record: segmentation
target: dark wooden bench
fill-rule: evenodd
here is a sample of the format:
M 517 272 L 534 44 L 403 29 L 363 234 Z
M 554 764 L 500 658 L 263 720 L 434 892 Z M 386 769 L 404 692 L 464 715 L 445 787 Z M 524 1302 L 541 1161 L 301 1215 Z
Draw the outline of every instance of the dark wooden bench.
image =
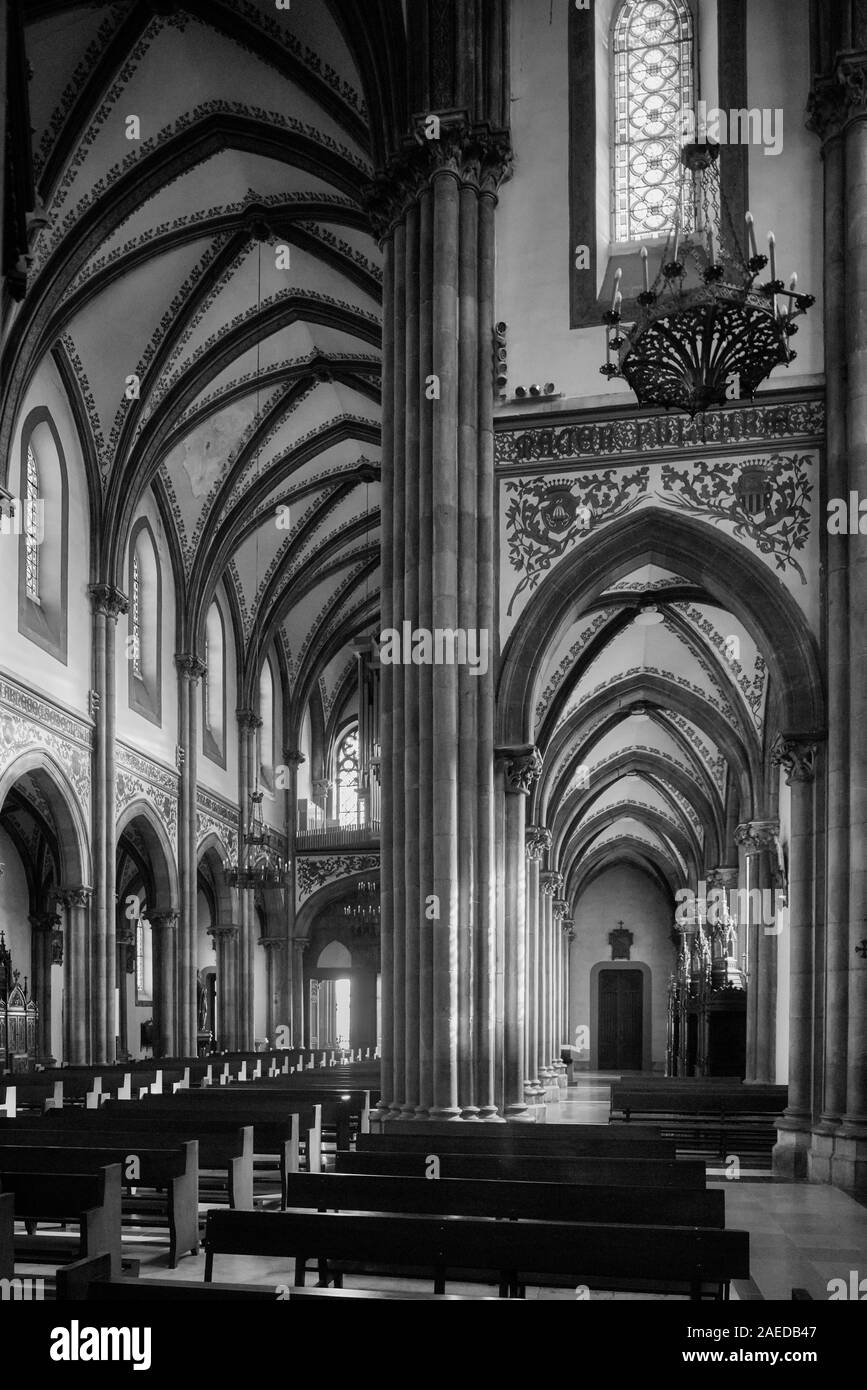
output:
M 301 1214 L 276 1212 L 242 1213 L 213 1210 L 207 1213 L 205 1237 L 205 1282 L 212 1281 L 215 1257 L 225 1254 L 295 1259 L 295 1283 L 303 1286 L 308 1260 L 384 1264 L 400 1271 L 424 1269 L 433 1280 L 435 1293 L 444 1293 L 447 1278 L 459 1277 L 459 1271 L 485 1275 L 499 1282 L 500 1296 L 509 1296 L 529 1283 L 540 1284 L 565 1277 L 572 1283 L 605 1287 L 625 1285 L 685 1294 L 696 1300 L 710 1287 L 717 1297 L 727 1297 L 730 1279 L 749 1277 L 749 1237 L 746 1232 L 684 1227 L 445 1219 L 422 1216 Z
M 285 1172 L 299 1171 L 302 1145 L 308 1171 L 321 1171 L 322 1106 L 305 1099 L 291 1101 L 280 1093 L 259 1092 L 255 1087 L 244 1086 L 179 1092 L 173 1096 L 147 1096 L 131 1110 L 128 1104 L 121 1101 L 109 1102 L 104 1110 L 113 1115 L 139 1112 L 147 1116 L 188 1117 L 197 1122 L 200 1117 L 243 1124 L 253 1124 L 256 1129 L 254 1140 L 256 1154 L 279 1155 L 285 1151 Z M 341 1112 L 342 1125 L 338 1126 L 338 1104 L 331 1103 L 328 1116 L 347 1138 L 349 1133 L 348 1112 Z
M 56 1301 L 112 1301 L 129 1302 L 152 1301 L 184 1302 L 195 1301 L 311 1301 L 380 1300 L 385 1299 L 470 1301 L 467 1295 L 438 1295 L 425 1291 L 396 1291 L 262 1285 L 209 1283 L 112 1276 L 106 1257 L 96 1257 L 65 1266 L 57 1272 Z M 484 1301 L 490 1301 L 488 1296 L 480 1295 Z
M 110 1258 L 112 1274 L 121 1273 L 121 1186 L 122 1170 L 119 1164 L 104 1166 L 95 1173 L 19 1172 L 6 1168 L 0 1150 L 0 1190 L 13 1195 L 15 1220 L 26 1222 L 28 1229 L 42 1223 L 60 1224 L 79 1223 L 79 1237 L 75 1258 L 105 1253 Z M 46 1238 L 37 1236 L 15 1239 L 16 1257 L 30 1261 L 48 1259 L 58 1265 L 69 1252 L 69 1242 L 59 1245 L 56 1237 Z
M 194 1127 L 229 1124 L 253 1127 L 254 1172 L 274 1174 L 278 1181 L 282 1200 L 287 1175 L 300 1171 L 302 1150 L 309 1171 L 321 1171 L 321 1107 L 314 1105 L 292 1109 L 282 1104 L 230 1103 L 222 1101 L 223 1091 L 219 1102 L 211 1102 L 208 1092 L 195 1093 L 202 1098 L 194 1102 L 187 1100 L 193 1092 L 183 1092 L 174 1097 L 148 1097 L 137 1103 L 111 1102 L 103 1110 L 118 1123 L 186 1123 Z
M 382 1133 L 357 1136 L 356 1150 L 365 1152 L 485 1154 L 510 1153 L 517 1155 L 556 1154 L 573 1156 L 624 1157 L 663 1161 L 676 1159 L 676 1145 L 670 1140 L 641 1138 L 643 1131 L 610 1130 L 607 1126 L 533 1125 L 515 1126 L 466 1126 L 449 1124 L 440 1126 L 430 1133 L 406 1134 L 399 1124 Z
M 717 1229 L 725 1228 L 725 1193 L 722 1189 L 681 1191 L 668 1188 L 593 1186 L 541 1181 L 478 1180 L 446 1178 L 432 1181 L 419 1177 L 380 1176 L 368 1174 L 300 1175 L 291 1178 L 288 1185 L 288 1208 L 336 1211 L 378 1211 L 386 1213 L 467 1216 L 588 1223 L 708 1226 Z
M 218 1183 L 230 1206 L 244 1210 L 253 1208 L 253 1125 L 238 1125 L 229 1120 L 187 1117 L 146 1116 L 131 1102 L 124 1102 L 121 1112 L 113 1115 L 106 1106 L 99 1110 L 65 1109 L 35 1122 L 36 1133 L 28 1123 L 26 1142 L 39 1142 L 119 1148 L 131 1154 L 142 1144 L 150 1148 L 177 1147 L 190 1141 L 198 1141 L 199 1187 L 200 1201 Z M 0 1120 L 0 1135 L 10 1131 L 9 1126 L 22 1126 L 21 1120 Z
M 8 1279 L 14 1276 L 14 1194 L 0 1194 L 0 1278 Z
M 444 1154 L 437 1155 L 440 1178 L 465 1178 L 535 1182 L 575 1183 L 579 1185 L 659 1187 L 698 1191 L 706 1189 L 706 1170 L 703 1162 L 686 1160 L 658 1161 L 632 1158 L 535 1154 L 530 1156 L 510 1154 Z M 427 1154 L 382 1152 L 378 1151 L 340 1151 L 335 1157 L 335 1171 L 339 1173 L 362 1173 L 426 1178 L 429 1167 Z
M 292 1104 L 321 1104 L 323 1108 L 323 1131 L 332 1126 L 336 1129 L 337 1147 L 346 1147 L 344 1129 L 337 1126 L 345 1119 L 356 1133 L 370 1133 L 371 1094 L 369 1090 L 350 1087 L 315 1085 L 295 1085 L 295 1077 L 282 1076 L 266 1077 L 251 1083 L 232 1082 L 226 1089 L 228 1095 L 278 1094 Z
M 169 1147 L 150 1147 L 152 1136 L 143 1133 L 140 1137 L 148 1146 L 138 1143 L 133 1146 L 98 1145 L 93 1141 L 104 1136 L 87 1134 L 87 1147 L 72 1146 L 74 1137 L 67 1130 L 37 1131 L 34 1126 L 23 1135 L 0 1134 L 0 1164 L 21 1172 L 64 1173 L 96 1173 L 102 1166 L 121 1165 L 123 1187 L 129 1192 L 136 1189 L 136 1196 L 123 1196 L 122 1213 L 128 1222 L 134 1217 L 137 1225 L 156 1211 L 168 1227 L 170 1267 L 176 1268 L 180 1253 L 198 1253 L 198 1141 L 192 1140 Z M 140 1189 L 150 1189 L 152 1195 L 146 1198 Z M 134 1170 L 130 1159 L 136 1159 Z
M 612 1129 L 631 1125 L 641 1130 L 649 1120 L 667 1137 L 675 1141 L 679 1152 L 692 1155 L 703 1154 L 710 1158 L 724 1159 L 733 1152 L 744 1162 L 767 1167 L 776 1138 L 776 1120 L 787 1105 L 787 1086 L 709 1083 L 694 1080 L 683 1083 L 676 1081 L 655 1082 L 634 1088 L 630 1082 L 612 1086 L 610 1119 Z

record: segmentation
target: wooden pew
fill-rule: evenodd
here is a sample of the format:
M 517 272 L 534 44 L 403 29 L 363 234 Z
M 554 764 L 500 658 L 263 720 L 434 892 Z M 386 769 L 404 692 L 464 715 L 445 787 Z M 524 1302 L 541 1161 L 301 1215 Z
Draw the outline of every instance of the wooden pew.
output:
M 285 1147 L 285 1172 L 299 1171 L 302 1141 L 309 1171 L 321 1171 L 322 1106 L 305 1100 L 291 1102 L 280 1093 L 260 1092 L 255 1089 L 229 1087 L 216 1090 L 183 1091 L 174 1096 L 146 1097 L 132 1110 L 122 1102 L 110 1102 L 105 1108 L 108 1113 L 117 1115 L 140 1112 L 145 1115 L 166 1116 L 173 1119 L 181 1115 L 197 1121 L 201 1117 L 235 1121 L 241 1124 L 253 1124 L 257 1129 L 254 1141 L 257 1154 L 278 1156 Z M 329 1109 L 329 1116 L 338 1114 L 333 1102 Z M 343 1127 L 348 1135 L 348 1118 L 343 1116 Z
M 241 1090 L 244 1095 L 255 1094 L 279 1094 L 293 1104 L 321 1104 L 323 1108 L 323 1126 L 329 1126 L 328 1107 L 338 1105 L 345 1108 L 346 1120 L 360 1133 L 370 1133 L 371 1094 L 369 1090 L 351 1087 L 297 1084 L 295 1076 L 264 1077 L 255 1083 L 232 1083 L 227 1087 L 228 1094 L 236 1094 Z M 344 1113 L 343 1108 L 336 1113 L 337 1147 L 347 1147 L 346 1136 L 339 1125 Z
M 300 1175 L 290 1178 L 287 1195 L 289 1208 L 337 1211 L 377 1211 L 386 1213 L 493 1217 L 497 1218 L 597 1223 L 705 1226 L 718 1229 L 725 1228 L 725 1193 L 722 1189 L 681 1191 L 667 1188 L 588 1186 L 566 1183 L 442 1178 L 434 1182 L 423 1178 L 349 1174 Z
M 537 1182 L 550 1181 L 594 1186 L 661 1187 L 696 1191 L 706 1189 L 706 1170 L 703 1162 L 686 1160 L 659 1161 L 616 1157 L 554 1155 L 476 1154 L 444 1154 L 437 1154 L 440 1177 Z M 335 1158 L 335 1171 L 339 1173 L 362 1173 L 425 1178 L 429 1167 L 427 1155 L 410 1153 L 339 1151 Z
M 207 1212 L 205 1238 L 205 1283 L 212 1281 L 215 1257 L 226 1254 L 295 1259 L 295 1283 L 303 1285 L 309 1258 L 331 1262 L 374 1262 L 405 1270 L 424 1268 L 434 1282 L 434 1292 L 444 1293 L 446 1279 L 462 1271 L 479 1271 L 499 1280 L 501 1297 L 527 1284 L 565 1277 L 576 1284 L 585 1283 L 599 1287 L 622 1286 L 624 1282 L 661 1291 L 688 1292 L 690 1299 L 700 1299 L 706 1287 L 715 1287 L 717 1297 L 727 1297 L 730 1279 L 749 1277 L 749 1237 L 746 1232 L 682 1227 L 448 1219 L 420 1216 L 344 1215 L 264 1212 L 243 1213 L 214 1210 Z
M 634 1088 L 631 1083 L 614 1084 L 611 1095 L 610 1127 L 622 1128 L 631 1124 L 642 1128 L 647 1119 L 662 1129 L 665 1136 L 674 1139 L 680 1151 L 706 1152 L 711 1156 L 723 1157 L 732 1152 L 746 1160 L 766 1164 L 776 1140 L 776 1121 L 787 1104 L 787 1087 L 774 1085 L 710 1084 L 659 1081 Z
M 18 1172 L 6 1168 L 0 1150 L 0 1190 L 13 1195 L 16 1220 L 32 1223 L 78 1223 L 80 1230 L 78 1257 L 100 1254 L 109 1255 L 113 1275 L 121 1273 L 121 1166 L 117 1164 L 101 1167 L 96 1173 Z M 63 1251 L 56 1238 L 31 1237 L 16 1240 L 16 1255 L 29 1261 L 42 1257 L 61 1263 Z
M 360 1152 L 487 1154 L 510 1153 L 517 1155 L 556 1154 L 576 1156 L 625 1157 L 662 1161 L 676 1159 L 676 1144 L 671 1140 L 622 1138 L 625 1133 L 632 1135 L 633 1131 L 611 1131 L 605 1126 L 530 1125 L 522 1126 L 473 1126 L 441 1125 L 430 1133 L 406 1134 L 399 1123 L 383 1133 L 357 1136 L 356 1149 Z
M 321 1106 L 310 1106 L 293 1110 L 282 1104 L 262 1104 L 223 1101 L 224 1092 L 219 1092 L 220 1101 L 211 1101 L 209 1092 L 203 1091 L 196 1102 L 187 1101 L 191 1093 L 183 1092 L 174 1097 L 149 1097 L 133 1107 L 123 1102 L 111 1103 L 103 1110 L 119 1123 L 186 1123 L 192 1126 L 219 1124 L 233 1124 L 238 1127 L 253 1126 L 254 1172 L 271 1171 L 279 1181 L 281 1201 L 288 1175 L 300 1171 L 302 1140 L 308 1171 L 321 1172 Z
M 218 1175 L 230 1206 L 245 1210 L 251 1209 L 253 1202 L 253 1125 L 238 1125 L 229 1120 L 198 1119 L 181 1116 L 175 1119 L 137 1114 L 134 1105 L 125 1105 L 120 1114 L 110 1114 L 105 1106 L 99 1110 L 62 1110 L 33 1123 L 38 1126 L 36 1137 L 30 1128 L 23 1142 L 39 1141 L 55 1144 L 91 1145 L 123 1149 L 128 1153 L 137 1152 L 140 1145 L 152 1148 L 174 1148 L 191 1141 L 198 1141 L 200 1197 L 205 1200 L 203 1190 L 207 1185 L 206 1175 Z M 0 1120 L 0 1135 L 22 1122 Z
M 23 1172 L 59 1173 L 97 1173 L 101 1167 L 120 1164 L 126 1188 L 155 1189 L 154 1197 L 144 1198 L 139 1190 L 136 1196 L 123 1197 L 122 1211 L 127 1216 L 147 1214 L 158 1211 L 168 1226 L 170 1267 L 176 1268 L 181 1252 L 197 1254 L 199 1243 L 198 1218 L 198 1142 L 194 1140 L 172 1147 L 150 1147 L 152 1136 L 140 1136 L 148 1146 L 96 1146 L 94 1134 L 87 1134 L 87 1147 L 72 1146 L 75 1137 L 67 1130 L 44 1132 L 33 1127 L 24 1135 L 0 1134 L 0 1166 Z M 133 1181 L 127 1181 L 131 1158 L 136 1158 L 138 1175 Z
M 14 1274 L 14 1197 L 12 1193 L 0 1194 L 0 1278 L 10 1279 Z
M 13 1085 L 0 1086 L 0 1116 L 15 1118 L 17 1114 L 24 1112 L 42 1112 L 46 1109 L 63 1106 L 63 1083 L 45 1077 L 38 1072 L 17 1077 Z
M 206 1302 L 217 1300 L 272 1302 L 277 1301 L 334 1301 L 384 1299 L 468 1301 L 468 1295 L 437 1295 L 424 1291 L 393 1291 L 298 1287 L 275 1285 L 220 1284 L 118 1276 L 112 1277 L 106 1257 L 96 1257 L 65 1266 L 57 1274 L 57 1301 L 102 1301 L 125 1302 L 155 1301 Z M 490 1301 L 487 1296 L 481 1295 L 483 1301 Z

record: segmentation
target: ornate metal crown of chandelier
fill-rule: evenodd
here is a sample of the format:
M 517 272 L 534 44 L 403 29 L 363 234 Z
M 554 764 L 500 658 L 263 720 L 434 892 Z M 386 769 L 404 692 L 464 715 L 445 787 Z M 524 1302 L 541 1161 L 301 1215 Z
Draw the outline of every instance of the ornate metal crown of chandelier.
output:
M 637 297 L 640 313 L 632 326 L 622 325 L 621 269 L 616 272 L 612 307 L 603 315 L 607 360 L 599 369 L 605 377 L 625 379 L 642 405 L 685 410 L 691 417 L 738 395 L 751 397 L 776 366 L 789 363 L 797 356 L 789 341 L 799 328 L 796 321 L 815 301 L 812 295 L 797 292 L 797 276 L 793 274 L 787 287 L 777 276 L 775 238 L 769 233 L 769 256 L 758 253 L 752 216 L 747 212 L 744 236 L 739 240 L 721 187 L 718 163 L 719 146 L 711 142 L 685 144 L 680 159 L 682 167 L 674 226 L 667 236 L 657 277 L 651 282 L 647 247 L 641 247 L 644 287 Z M 759 284 L 756 279 L 769 264 L 769 279 Z
M 225 880 L 230 887 L 244 890 L 269 887 L 285 888 L 290 880 L 289 867 L 286 851 L 285 837 L 265 825 L 262 816 L 263 793 L 258 789 L 250 794 L 250 812 L 249 827 L 243 838 L 243 845 L 236 864 L 227 863 L 224 867 Z

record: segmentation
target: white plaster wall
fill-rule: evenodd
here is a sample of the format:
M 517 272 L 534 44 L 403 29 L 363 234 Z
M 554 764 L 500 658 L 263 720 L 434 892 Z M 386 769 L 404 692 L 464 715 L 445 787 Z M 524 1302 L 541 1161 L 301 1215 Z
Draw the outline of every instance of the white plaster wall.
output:
M 603 326 L 571 331 L 569 324 L 570 235 L 568 187 L 569 169 L 568 5 L 542 0 L 512 0 L 511 113 L 515 164 L 513 177 L 501 190 L 497 226 L 496 319 L 508 323 L 509 395 L 517 384 L 553 382 L 571 405 L 623 405 L 635 399 L 624 383 L 606 385 L 598 370 L 604 358 Z M 748 11 L 748 98 L 750 106 L 782 107 L 784 114 L 784 147 L 776 158 L 752 149 L 750 161 L 750 199 L 759 234 L 776 231 L 780 274 L 797 270 L 801 289 L 817 295 L 817 303 L 801 323 L 796 344 L 798 359 L 789 369 L 777 369 L 769 383 L 773 390 L 804 385 L 823 371 L 821 285 L 822 172 L 818 140 L 804 129 L 804 111 L 809 87 L 808 0 L 750 0 Z M 713 66 L 716 36 L 703 30 L 701 66 L 707 75 Z M 564 401 L 547 406 L 522 408 L 536 417 L 564 407 Z M 702 91 L 710 103 L 717 94 L 706 76 Z M 507 408 L 510 413 L 522 407 L 511 401 Z
M 90 682 L 91 640 L 90 602 L 87 593 L 89 578 L 90 523 L 86 476 L 75 427 L 59 377 L 50 359 L 44 359 L 26 395 L 13 437 L 6 485 L 15 496 L 19 491 L 23 423 L 34 408 L 44 407 L 50 412 L 62 445 L 68 480 L 68 640 L 66 665 L 18 632 L 18 588 L 19 536 L 0 536 L 0 591 L 4 596 L 0 618 L 0 665 L 35 692 L 49 696 L 87 717 Z
M 669 935 L 673 921 L 673 906 L 656 883 L 640 871 L 629 866 L 614 866 L 595 878 L 577 900 L 574 911 L 576 937 L 571 948 L 570 973 L 570 1037 L 574 1038 L 576 1026 L 586 1025 L 589 1031 L 591 1018 L 590 975 L 593 965 L 610 962 L 611 952 L 608 935 L 623 920 L 625 928 L 634 934 L 630 961 L 647 965 L 651 972 L 652 1062 L 654 1070 L 664 1070 L 666 1038 L 666 990 L 675 959 Z
M 117 736 L 144 754 L 175 767 L 175 752 L 178 741 L 178 714 L 177 675 L 174 660 L 176 650 L 175 633 L 176 628 L 175 591 L 168 545 L 161 518 L 149 492 L 142 500 L 133 521 L 133 527 L 141 515 L 147 517 L 155 540 L 162 581 L 161 682 L 161 723 L 159 727 L 129 707 L 129 678 L 126 642 L 130 632 L 130 614 L 118 618 L 116 637 Z M 124 556 L 122 583 L 125 593 L 128 583 L 129 566 L 127 545 Z

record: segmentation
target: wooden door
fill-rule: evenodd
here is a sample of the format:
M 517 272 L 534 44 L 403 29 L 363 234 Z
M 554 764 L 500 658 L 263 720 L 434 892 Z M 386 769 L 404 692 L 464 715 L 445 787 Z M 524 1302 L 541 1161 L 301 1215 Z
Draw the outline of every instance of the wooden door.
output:
M 602 970 L 599 977 L 599 1009 L 598 1014 L 599 1048 L 598 1066 L 602 1070 L 642 1070 L 643 1014 L 643 980 L 641 971 L 633 970 L 626 971 Z

